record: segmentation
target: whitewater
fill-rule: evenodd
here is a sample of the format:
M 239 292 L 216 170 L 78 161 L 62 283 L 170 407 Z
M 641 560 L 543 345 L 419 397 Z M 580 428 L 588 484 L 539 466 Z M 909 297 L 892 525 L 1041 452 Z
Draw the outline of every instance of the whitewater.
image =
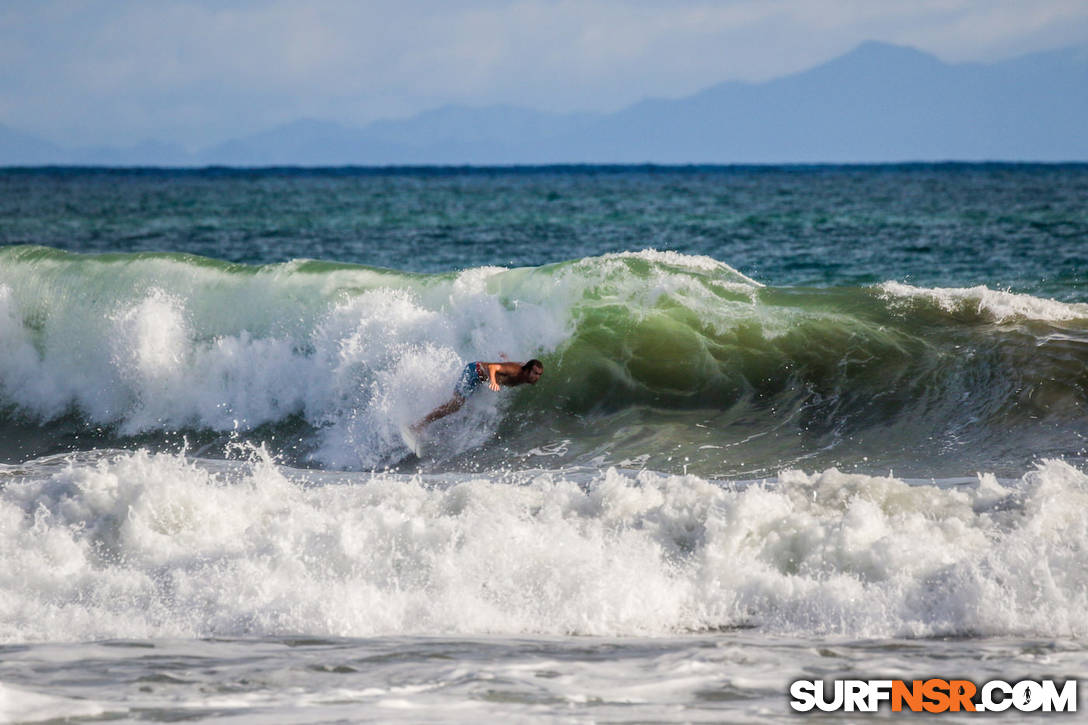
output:
M 1081 207 L 1062 212 L 1049 280 L 1038 284 L 1034 251 L 1012 285 L 991 274 L 945 272 L 982 245 L 974 216 L 962 222 L 946 260 L 820 285 L 802 261 L 759 267 L 747 256 L 703 244 L 712 227 L 697 225 L 667 248 L 592 249 L 592 240 L 629 233 L 607 221 L 614 198 L 641 198 L 647 215 L 697 221 L 708 203 L 751 205 L 753 188 L 790 189 L 755 229 L 773 239 L 777 223 L 811 241 L 831 234 L 816 222 L 797 232 L 796 215 L 821 214 L 835 181 L 873 188 L 872 210 L 850 210 L 849 229 L 903 185 L 943 183 L 950 198 L 980 182 L 948 170 L 816 170 L 810 173 L 593 177 L 589 172 L 421 177 L 138 175 L 113 188 L 93 174 L 0 177 L 0 190 L 21 185 L 35 229 L 0 224 L 0 360 L 0 721 L 475 722 L 489 720 L 777 722 L 790 716 L 787 693 L 793 679 L 955 676 L 977 681 L 1088 677 L 1088 443 L 1088 302 L 1079 283 Z M 366 265 L 356 229 L 334 231 L 346 255 L 212 255 L 197 244 L 154 242 L 157 252 L 123 246 L 159 224 L 191 230 L 217 205 L 280 192 L 279 183 L 298 193 L 405 204 L 380 225 L 403 264 Z M 482 245 L 521 212 L 533 223 L 547 202 L 587 235 L 554 242 L 552 259 L 517 259 L 468 251 L 456 268 L 442 262 L 463 240 L 442 240 L 425 264 L 409 250 L 433 229 L 415 210 L 424 192 L 446 224 Z M 538 385 L 475 394 L 460 412 L 431 426 L 421 455 L 409 452 L 398 431 L 448 399 L 465 363 L 540 358 L 546 370 Z M 1031 220 L 1008 231 L 1016 245 L 1040 220 L 1006 202 L 1005 173 L 1041 195 L 1056 171 L 979 170 L 1002 213 Z M 60 219 L 51 194 L 80 209 L 106 198 L 131 207 L 111 231 L 117 250 L 100 250 L 95 223 Z M 230 250 L 235 228 L 281 223 L 287 246 L 301 237 L 293 215 L 253 221 L 235 210 L 221 244 Z M 903 217 L 926 221 L 916 190 L 883 218 L 892 252 Z M 150 190 L 184 196 L 171 207 L 184 223 L 132 201 Z M 873 263 L 865 238 L 840 253 L 860 266 Z M 472 206 L 483 188 L 500 201 L 480 210 Z M 1058 177 L 1067 186 L 1085 183 L 1080 170 Z M 714 224 L 750 224 L 723 212 Z
M 1087 577 L 1079 557 L 1088 542 L 1088 476 L 1067 464 L 1049 460 L 1014 482 L 983 475 L 973 482 L 938 485 L 828 470 L 814 474 L 786 470 L 775 479 L 736 485 L 689 476 L 608 469 L 598 473 L 527 471 L 501 476 L 450 477 L 313 473 L 277 466 L 258 450 L 245 462 L 196 462 L 184 456 L 138 452 L 44 460 L 3 470 L 3 582 L 20 592 L 3 603 L 1 638 L 11 641 L 289 636 L 354 637 L 401 634 L 659 635 L 747 627 L 788 635 L 846 635 L 863 638 L 986 635 L 1083 636 Z

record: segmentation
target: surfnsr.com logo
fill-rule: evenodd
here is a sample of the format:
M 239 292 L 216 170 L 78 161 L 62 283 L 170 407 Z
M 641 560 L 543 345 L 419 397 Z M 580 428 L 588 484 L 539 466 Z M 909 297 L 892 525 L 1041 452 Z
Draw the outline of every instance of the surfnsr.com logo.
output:
M 1053 680 L 1025 680 L 1014 683 L 994 679 L 979 685 L 967 680 L 930 678 L 926 680 L 835 680 L 826 683 L 821 680 L 797 680 L 790 685 L 791 706 L 794 711 L 807 712 L 814 709 L 826 712 L 877 712 L 886 702 L 893 712 L 905 711 L 935 713 L 952 712 L 1002 712 L 1011 709 L 1023 712 L 1077 712 L 1077 679 L 1060 682 Z

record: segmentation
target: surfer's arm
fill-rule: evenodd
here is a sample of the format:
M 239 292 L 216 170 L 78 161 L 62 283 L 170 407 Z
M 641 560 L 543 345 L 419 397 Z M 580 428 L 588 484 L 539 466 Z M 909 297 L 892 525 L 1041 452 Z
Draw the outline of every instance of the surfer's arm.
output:
M 483 364 L 487 371 L 488 386 L 491 390 L 496 391 L 500 390 L 499 375 L 503 375 L 508 380 L 514 378 L 519 374 L 521 367 L 517 362 L 487 362 Z

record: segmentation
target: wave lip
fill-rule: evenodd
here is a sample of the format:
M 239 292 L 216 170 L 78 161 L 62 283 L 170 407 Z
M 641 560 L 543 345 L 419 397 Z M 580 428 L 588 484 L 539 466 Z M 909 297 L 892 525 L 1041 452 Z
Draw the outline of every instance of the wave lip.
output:
M 1088 303 L 1069 303 L 999 290 L 993 290 L 983 285 L 967 288 L 922 288 L 894 281 L 887 281 L 876 287 L 882 297 L 888 301 L 904 300 L 933 305 L 949 313 L 972 313 L 991 321 L 1000 323 L 1016 320 L 1049 322 L 1088 321 Z
M 745 626 L 785 635 L 840 635 L 854 638 L 965 635 L 1012 635 L 1083 638 L 1088 578 L 1079 557 L 1088 541 L 1088 475 L 1064 462 L 1046 461 L 1017 480 L 999 481 L 987 473 L 971 484 L 911 484 L 891 476 L 787 471 L 770 481 L 743 485 L 715 483 L 693 476 L 598 471 L 583 478 L 552 470 L 527 473 L 515 481 L 483 476 L 427 479 L 361 474 L 306 474 L 274 465 L 260 454 L 248 463 L 196 462 L 179 456 L 135 451 L 57 465 L 47 460 L 5 470 L 0 499 L 0 639 L 5 642 L 224 636 L 455 634 L 534 634 L 653 635 Z

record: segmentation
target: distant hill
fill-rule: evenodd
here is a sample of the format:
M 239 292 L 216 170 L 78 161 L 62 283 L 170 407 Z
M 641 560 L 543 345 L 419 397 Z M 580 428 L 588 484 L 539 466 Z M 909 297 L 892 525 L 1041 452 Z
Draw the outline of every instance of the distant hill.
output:
M 178 166 L 193 165 L 194 158 L 178 145 L 149 140 L 129 148 L 96 147 L 64 148 L 31 135 L 0 125 L 0 166 L 83 165 L 106 166 L 157 165 L 174 165 Z
M 0 124 L 0 164 L 7 165 L 32 165 L 54 163 L 58 160 L 66 157 L 67 152 L 50 143 L 30 135 L 16 131 Z
M 376 122 L 359 129 L 321 120 L 302 120 L 190 154 L 174 146 L 152 142 L 128 149 L 65 149 L 0 126 L 0 164 L 72 163 L 174 165 L 315 165 L 609 163 L 732 163 L 999 160 L 1088 161 L 1088 46 L 1041 53 L 992 64 L 948 64 L 915 49 L 871 42 L 816 68 L 763 83 L 723 83 L 683 99 L 646 100 L 612 114 L 556 114 L 504 106 L 477 108 L 446 106 L 405 120 Z
M 587 114 L 555 114 L 506 106 L 476 108 L 445 106 L 401 121 L 378 121 L 358 130 L 327 121 L 302 120 L 211 148 L 196 155 L 201 162 L 212 164 L 255 165 L 303 164 L 308 165 L 383 164 L 487 164 L 532 163 L 542 144 L 565 134 L 575 133 L 597 117 Z

